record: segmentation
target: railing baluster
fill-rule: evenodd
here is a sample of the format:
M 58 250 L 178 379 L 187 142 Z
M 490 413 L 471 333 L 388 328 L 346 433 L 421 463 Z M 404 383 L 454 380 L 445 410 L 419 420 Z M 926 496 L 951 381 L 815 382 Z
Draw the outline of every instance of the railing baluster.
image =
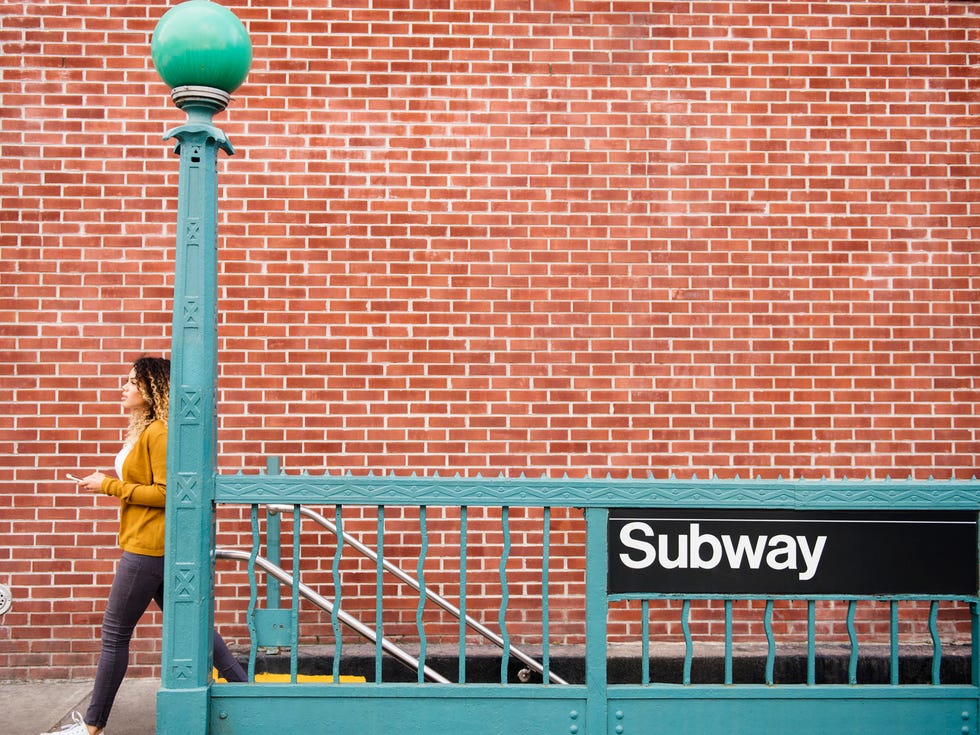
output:
M 417 680 L 419 684 L 424 684 L 423 668 L 425 664 L 427 649 L 427 640 L 423 620 L 423 615 L 426 599 L 424 592 L 425 587 L 424 568 L 429 543 L 427 527 L 427 506 L 419 506 L 419 527 L 421 538 L 420 552 L 417 563 L 416 574 L 420 591 L 416 614 L 416 625 L 419 637 L 420 646 L 418 675 Z
M 816 614 L 815 610 L 816 606 L 814 600 L 807 600 L 807 685 L 815 685 L 816 651 L 815 639 L 816 631 Z
M 466 638 L 468 625 L 466 620 L 467 598 L 467 558 L 468 546 L 467 542 L 468 534 L 468 506 L 460 506 L 460 536 L 459 545 L 460 567 L 459 572 L 460 576 L 459 597 L 459 662 L 458 677 L 459 683 L 466 683 Z
M 340 614 L 342 607 L 342 581 L 340 575 L 340 564 L 343 551 L 343 529 L 342 506 L 335 505 L 336 544 L 332 567 L 332 577 L 334 588 L 334 607 L 332 613 L 332 627 L 334 636 L 333 679 L 335 683 L 339 682 L 340 670 L 340 662 L 342 654 L 342 630 L 340 622 Z M 294 586 L 294 591 L 298 589 L 298 584 Z
M 266 559 L 275 565 L 281 567 L 281 521 L 280 514 L 267 509 L 266 514 Z M 268 577 L 266 583 L 267 594 L 266 592 L 267 607 L 271 609 L 281 609 L 281 590 L 279 581 L 273 577 Z M 268 457 L 266 464 L 266 474 L 271 477 L 280 473 L 280 461 L 278 457 Z
M 644 686 L 650 684 L 650 654 L 649 631 L 649 600 L 643 599 L 641 602 L 641 634 L 642 640 L 641 663 L 642 667 L 641 682 Z
M 764 617 L 764 630 L 766 635 L 768 648 L 767 655 L 765 677 L 765 681 L 767 685 L 774 685 L 774 668 L 776 648 L 772 625 L 773 605 L 773 600 L 769 598 L 766 602 Z
M 550 683 L 550 626 L 549 622 L 550 572 L 550 530 L 551 508 L 545 506 L 543 520 L 542 583 L 542 593 L 541 598 L 542 606 L 542 680 L 544 684 Z
M 933 649 L 931 677 L 931 683 L 935 686 L 941 685 L 941 673 L 942 645 L 939 635 L 937 623 L 938 619 L 939 601 L 933 600 L 930 605 L 929 622 L 929 628 Z
M 728 599 L 724 601 L 725 623 L 725 657 L 724 668 L 725 684 L 730 685 L 733 681 L 733 605 L 732 600 Z
M 502 639 L 504 643 L 501 658 L 501 684 L 506 684 L 508 679 L 510 640 L 506 620 L 506 615 L 509 602 L 509 591 L 506 568 L 511 546 L 510 530 L 509 507 L 504 505 L 501 509 L 501 524 L 503 536 L 503 547 L 499 565 L 499 571 L 501 587 L 501 601 L 498 616 L 498 620 Z
M 848 604 L 848 610 L 846 620 L 847 630 L 851 648 L 849 661 L 848 676 L 848 683 L 852 685 L 857 685 L 857 671 L 859 652 L 859 643 L 856 632 L 855 623 L 857 600 L 851 599 Z
M 890 682 L 893 686 L 897 686 L 899 682 L 898 620 L 898 604 L 896 600 L 889 601 L 890 625 L 890 633 L 889 637 L 890 651 Z
M 682 604 L 681 619 L 682 630 L 685 643 L 685 652 L 683 668 L 683 685 L 691 685 L 691 672 L 693 652 L 693 642 L 690 627 L 690 620 L 689 620 L 691 601 L 689 599 L 685 599 Z
M 969 604 L 971 650 L 970 671 L 970 683 L 974 686 L 980 686 L 980 605 L 975 601 Z
M 266 559 L 271 563 L 281 567 L 281 518 L 278 512 L 266 511 Z M 281 587 L 278 580 L 271 578 L 266 581 L 266 606 L 270 609 L 281 609 Z
M 384 566 L 384 528 L 385 510 L 384 506 L 377 506 L 376 571 L 375 629 L 376 634 L 375 645 L 375 683 L 381 683 L 383 678 L 383 649 L 382 645 L 383 633 L 383 598 Z
M 258 638 L 258 634 L 255 622 L 255 614 L 257 603 L 257 585 L 255 573 L 255 566 L 259 548 L 258 504 L 251 504 L 250 518 L 252 542 L 247 567 L 250 591 L 247 612 L 248 627 L 250 638 L 250 646 L 248 668 L 248 680 L 254 683 Z
M 301 551 L 301 514 L 299 505 L 295 505 L 293 509 L 293 575 L 294 583 L 292 587 L 291 604 L 291 636 L 290 677 L 292 682 L 297 682 L 298 670 L 299 626 L 299 591 L 301 583 L 300 567 Z

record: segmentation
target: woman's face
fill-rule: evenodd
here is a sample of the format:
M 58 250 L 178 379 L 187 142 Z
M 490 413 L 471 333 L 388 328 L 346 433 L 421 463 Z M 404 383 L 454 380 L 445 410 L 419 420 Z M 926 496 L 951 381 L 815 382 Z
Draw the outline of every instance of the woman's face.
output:
M 136 379 L 135 370 L 131 370 L 123 389 L 122 399 L 124 408 L 130 411 L 134 410 L 147 408 L 147 403 L 141 394 L 138 388 Z

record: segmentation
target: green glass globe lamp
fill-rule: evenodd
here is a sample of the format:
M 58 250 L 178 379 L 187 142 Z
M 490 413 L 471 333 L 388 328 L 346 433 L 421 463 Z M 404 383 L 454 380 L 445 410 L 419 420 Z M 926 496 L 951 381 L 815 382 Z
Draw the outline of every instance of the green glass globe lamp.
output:
M 210 0 L 186 0 L 167 11 L 155 26 L 151 42 L 151 54 L 154 65 L 161 78 L 171 89 L 173 102 L 192 117 L 199 113 L 209 117 L 227 106 L 231 94 L 243 83 L 251 65 L 252 47 L 246 29 L 238 18 L 228 9 Z

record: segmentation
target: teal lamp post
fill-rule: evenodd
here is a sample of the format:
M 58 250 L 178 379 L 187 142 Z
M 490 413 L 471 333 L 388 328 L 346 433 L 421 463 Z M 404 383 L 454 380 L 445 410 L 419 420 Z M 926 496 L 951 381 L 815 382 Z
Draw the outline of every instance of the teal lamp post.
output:
M 209 0 L 187 0 L 165 13 L 154 30 L 151 45 L 152 60 L 163 81 L 171 88 L 173 102 L 188 115 L 186 123 L 166 133 L 165 139 L 175 139 L 180 156 L 173 312 L 166 527 L 165 596 L 162 679 L 157 708 L 157 733 L 208 735 L 212 660 L 214 497 L 217 437 L 216 416 L 217 348 L 217 150 L 235 153 L 223 132 L 211 120 L 228 105 L 231 93 L 243 83 L 251 62 L 251 44 L 243 25 L 229 10 Z

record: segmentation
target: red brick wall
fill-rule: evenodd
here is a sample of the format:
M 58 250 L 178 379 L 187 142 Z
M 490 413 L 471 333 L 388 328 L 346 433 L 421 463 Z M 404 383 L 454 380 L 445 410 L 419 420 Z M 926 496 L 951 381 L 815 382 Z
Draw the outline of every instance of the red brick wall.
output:
M 262 467 L 265 455 L 281 455 L 288 469 L 520 472 L 793 477 L 970 477 L 978 458 L 978 79 L 976 61 L 980 5 L 958 0 L 839 2 L 472 2 L 276 0 L 229 2 L 254 39 L 254 70 L 219 121 L 239 153 L 220 162 L 221 464 L 227 470 Z M 112 502 L 75 494 L 62 473 L 108 467 L 124 428 L 118 388 L 132 358 L 168 350 L 177 164 L 162 133 L 183 121 L 148 61 L 150 33 L 169 2 L 5 2 L 0 23 L 0 580 L 13 588 L 14 608 L 0 624 L 0 676 L 91 676 L 100 615 L 115 558 Z M 134 673 L 150 673 L 158 661 L 158 615 L 139 637 Z M 222 602 L 222 621 L 236 635 L 242 620 Z M 232 543 L 242 524 L 232 518 L 223 534 Z

